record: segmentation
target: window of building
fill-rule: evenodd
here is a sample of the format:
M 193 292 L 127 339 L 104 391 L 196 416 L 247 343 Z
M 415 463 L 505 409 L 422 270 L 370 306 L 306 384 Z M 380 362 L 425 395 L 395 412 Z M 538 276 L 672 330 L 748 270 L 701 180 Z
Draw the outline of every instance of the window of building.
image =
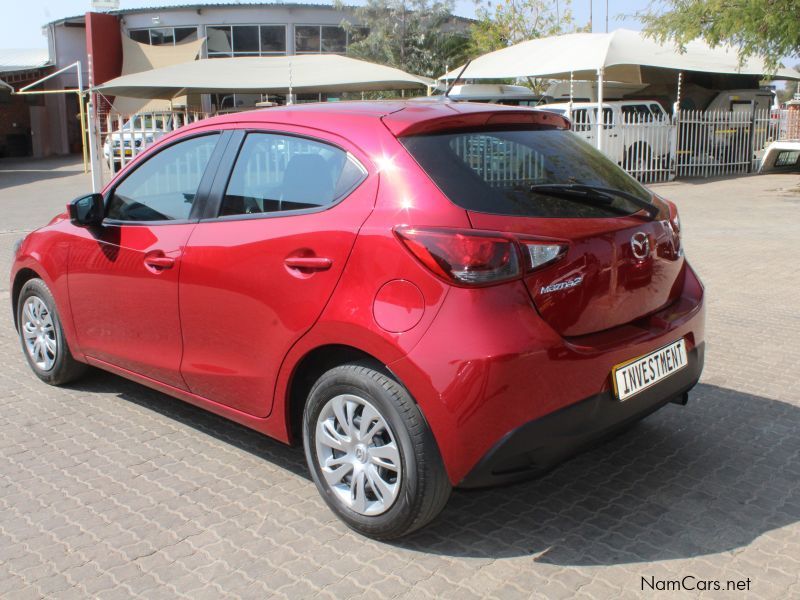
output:
M 347 49 L 347 33 L 343 28 L 336 26 L 323 26 L 321 29 L 321 40 L 322 52 L 327 53 L 345 53 Z
M 285 54 L 286 50 L 286 27 L 282 25 L 271 26 L 267 25 L 260 25 L 261 52 L 265 54 L 272 53 L 276 53 Z
M 257 56 L 282 55 L 286 53 L 286 27 L 282 25 L 221 25 L 206 27 L 208 58 L 239 56 Z
M 161 27 L 159 28 L 141 29 L 129 31 L 129 37 L 135 41 L 146 44 L 155 45 L 172 45 L 184 43 L 198 39 L 197 27 Z
M 295 27 L 295 51 L 299 53 L 305 52 L 320 53 L 320 26 L 314 26 L 300 25 Z
M 364 28 L 356 28 L 349 32 L 339 26 L 315 25 L 296 25 L 295 30 L 295 52 L 299 54 L 306 53 L 346 53 L 348 44 L 361 40 L 366 36 L 368 30 Z

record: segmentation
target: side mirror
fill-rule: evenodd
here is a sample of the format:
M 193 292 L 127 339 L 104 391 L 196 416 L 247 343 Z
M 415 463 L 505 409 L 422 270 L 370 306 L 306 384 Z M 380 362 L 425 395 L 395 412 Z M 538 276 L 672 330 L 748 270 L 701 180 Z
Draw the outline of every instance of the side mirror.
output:
M 89 226 L 101 224 L 104 218 L 105 208 L 103 196 L 97 193 L 77 198 L 70 202 L 68 206 L 68 210 L 71 222 L 78 226 Z

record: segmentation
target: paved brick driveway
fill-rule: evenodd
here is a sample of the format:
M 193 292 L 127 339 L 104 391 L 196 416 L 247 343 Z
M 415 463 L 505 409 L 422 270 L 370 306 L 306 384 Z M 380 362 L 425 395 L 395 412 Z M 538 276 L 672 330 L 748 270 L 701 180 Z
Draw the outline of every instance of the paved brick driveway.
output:
M 441 518 L 428 530 L 397 544 L 375 543 L 352 534 L 327 511 L 306 474 L 302 454 L 226 421 L 122 379 L 97 372 L 72 388 L 56 389 L 37 382 L 24 364 L 7 311 L 0 319 L 0 598 L 111 598 L 334 597 L 405 598 L 628 597 L 643 595 L 641 577 L 669 580 L 691 575 L 700 580 L 750 579 L 748 596 L 800 599 L 800 393 L 797 386 L 800 357 L 800 314 L 797 240 L 800 236 L 800 176 L 782 175 L 656 186 L 681 206 L 687 251 L 707 285 L 709 315 L 707 369 L 687 408 L 670 405 L 628 433 L 565 464 L 542 479 L 502 489 L 455 493 Z M 11 244 L 20 231 L 36 226 L 89 184 L 73 163 L 59 161 L 29 165 L 0 162 L 0 305 L 8 302 L 7 270 Z M 732 597 L 732 593 L 711 592 L 708 597 Z

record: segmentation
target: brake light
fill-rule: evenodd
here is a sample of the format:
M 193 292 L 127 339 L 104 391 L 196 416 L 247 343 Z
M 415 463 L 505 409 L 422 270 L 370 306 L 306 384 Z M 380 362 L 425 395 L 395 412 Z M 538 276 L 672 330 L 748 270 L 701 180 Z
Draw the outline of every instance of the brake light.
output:
M 455 285 L 476 286 L 489 285 L 520 278 L 523 274 L 558 260 L 566 252 L 566 245 L 526 239 L 522 240 L 500 233 L 465 229 L 425 229 L 400 227 L 395 229 L 396 236 L 420 262 L 437 276 Z
M 679 256 L 683 256 L 683 251 L 681 239 L 681 225 L 678 210 L 674 202 L 668 201 L 669 213 L 669 218 L 668 222 L 673 234 L 673 241 L 675 250 Z

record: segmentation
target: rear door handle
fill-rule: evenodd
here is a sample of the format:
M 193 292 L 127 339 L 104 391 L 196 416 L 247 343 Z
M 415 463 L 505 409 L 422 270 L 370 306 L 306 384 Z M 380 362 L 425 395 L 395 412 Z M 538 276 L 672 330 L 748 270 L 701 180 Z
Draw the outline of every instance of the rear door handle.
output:
M 291 256 L 284 259 L 287 267 L 294 269 L 310 271 L 324 271 L 331 268 L 333 262 L 330 258 L 311 256 L 313 257 L 307 257 Z
M 164 256 L 146 256 L 144 260 L 145 265 L 153 270 L 159 270 L 169 269 L 173 267 L 175 263 L 175 259 L 170 257 Z

